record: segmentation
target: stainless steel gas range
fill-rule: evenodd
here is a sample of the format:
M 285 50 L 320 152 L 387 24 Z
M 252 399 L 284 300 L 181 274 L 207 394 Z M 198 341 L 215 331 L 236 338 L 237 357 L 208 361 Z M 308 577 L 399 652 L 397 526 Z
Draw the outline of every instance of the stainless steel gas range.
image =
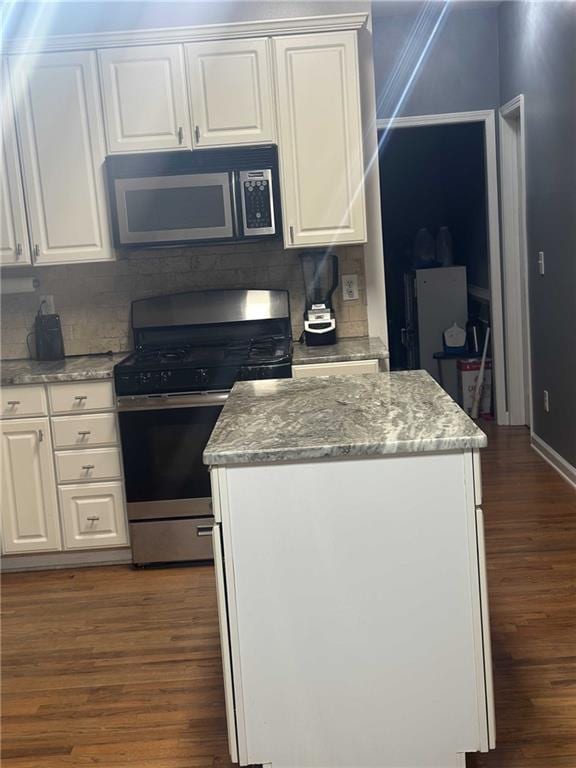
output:
M 212 559 L 211 528 L 213 523 L 209 472 L 201 460 L 204 448 L 235 380 L 290 377 L 292 344 L 288 292 L 236 289 L 191 292 L 134 301 L 132 305 L 132 324 L 135 352 L 115 366 L 114 375 L 118 407 L 133 561 L 137 565 Z

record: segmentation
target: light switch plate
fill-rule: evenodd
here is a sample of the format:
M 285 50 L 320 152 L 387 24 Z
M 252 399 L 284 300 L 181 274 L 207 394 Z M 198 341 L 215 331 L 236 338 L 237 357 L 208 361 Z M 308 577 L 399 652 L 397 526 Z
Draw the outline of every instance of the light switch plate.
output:
M 350 275 L 342 275 L 342 285 L 343 301 L 356 300 L 359 298 L 358 287 L 358 277 L 355 273 Z

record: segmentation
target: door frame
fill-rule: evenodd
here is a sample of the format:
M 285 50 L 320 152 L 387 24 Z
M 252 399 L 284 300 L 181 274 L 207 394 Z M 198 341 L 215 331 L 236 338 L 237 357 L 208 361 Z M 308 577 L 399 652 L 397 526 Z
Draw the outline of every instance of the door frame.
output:
M 488 234 L 489 263 L 490 267 L 490 300 L 495 412 L 498 425 L 509 425 L 506 384 L 506 364 L 504 338 L 501 252 L 500 243 L 499 206 L 495 110 L 480 110 L 474 111 L 415 116 L 395 117 L 388 119 L 378 119 L 375 124 L 378 131 L 392 128 L 425 127 L 480 122 L 484 127 L 484 139 L 486 175 Z
M 513 425 L 532 425 L 531 345 L 528 270 L 526 214 L 525 155 L 525 111 L 523 94 L 520 94 L 499 108 L 501 214 L 502 235 L 505 326 L 507 358 L 507 376 L 509 423 Z

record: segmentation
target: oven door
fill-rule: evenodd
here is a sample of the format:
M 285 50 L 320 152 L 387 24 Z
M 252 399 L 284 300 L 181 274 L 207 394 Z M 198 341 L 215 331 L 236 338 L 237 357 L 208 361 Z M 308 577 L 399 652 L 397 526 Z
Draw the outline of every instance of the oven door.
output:
M 219 415 L 228 396 L 227 392 L 201 394 L 197 393 L 156 396 L 118 397 L 119 419 L 127 499 L 128 517 L 130 521 L 161 520 L 189 517 L 204 517 L 212 515 L 209 469 L 202 462 L 202 454 Z
M 198 240 L 231 239 L 235 237 L 235 220 L 234 175 L 226 172 L 201 174 L 187 174 L 129 178 L 115 178 L 114 183 L 115 211 L 115 232 L 119 246 L 169 244 L 184 243 Z

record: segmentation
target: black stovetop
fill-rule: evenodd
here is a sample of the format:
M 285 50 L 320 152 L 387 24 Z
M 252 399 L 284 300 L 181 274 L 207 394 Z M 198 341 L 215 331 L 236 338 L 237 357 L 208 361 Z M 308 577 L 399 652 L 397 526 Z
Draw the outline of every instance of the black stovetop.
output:
M 291 376 L 291 364 L 292 342 L 290 336 L 276 335 L 265 335 L 255 338 L 199 344 L 181 344 L 140 348 L 116 365 L 114 371 L 117 395 L 133 395 L 228 389 L 238 380 L 247 380 L 267 378 L 283 378 Z

